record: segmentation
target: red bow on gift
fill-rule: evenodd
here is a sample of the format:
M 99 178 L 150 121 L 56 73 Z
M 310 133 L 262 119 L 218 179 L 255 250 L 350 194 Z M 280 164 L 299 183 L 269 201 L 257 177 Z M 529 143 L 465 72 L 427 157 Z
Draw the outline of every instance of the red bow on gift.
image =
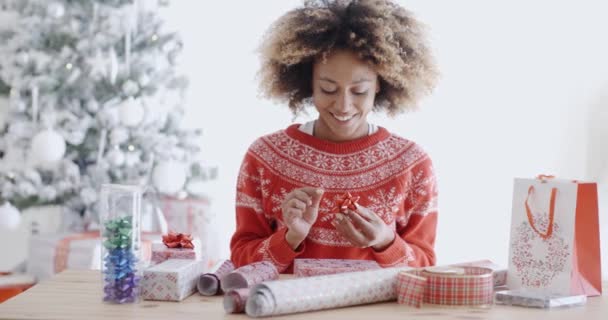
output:
M 357 202 L 360 198 L 359 196 L 354 197 L 348 192 L 338 198 L 337 202 L 337 206 L 331 211 L 337 212 L 337 213 L 345 211 L 347 209 L 354 210 L 352 211 L 356 210 L 356 206 Z
M 186 234 L 170 232 L 168 233 L 170 234 L 162 236 L 163 243 L 169 248 L 186 248 L 193 249 L 194 247 L 192 242 L 193 238 L 190 234 Z

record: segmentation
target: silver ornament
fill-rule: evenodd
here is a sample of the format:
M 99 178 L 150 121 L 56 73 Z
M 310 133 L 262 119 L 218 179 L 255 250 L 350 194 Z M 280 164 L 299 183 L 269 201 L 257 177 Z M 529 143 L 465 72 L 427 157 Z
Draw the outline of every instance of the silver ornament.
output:
M 52 17 L 57 19 L 62 18 L 65 14 L 65 8 L 61 3 L 55 2 L 48 5 L 47 9 L 47 13 Z
M 30 55 L 29 53 L 25 51 L 21 51 L 18 55 L 17 53 L 17 62 L 21 65 L 23 66 L 28 64 L 30 61 Z
M 99 109 L 99 103 L 95 100 L 88 100 L 86 104 L 86 108 L 88 111 L 93 113 L 98 111 Z
M 139 87 L 137 83 L 131 80 L 129 80 L 125 82 L 122 87 L 123 92 L 128 96 L 133 96 L 139 91 Z
M 110 132 L 110 141 L 112 145 L 119 145 L 127 141 L 129 137 L 129 132 L 126 128 L 122 127 L 117 127 Z
M 139 82 L 140 87 L 144 87 L 148 85 L 149 84 L 151 80 L 149 76 L 146 74 L 142 74 L 144 75 L 141 75 L 138 82 Z
M 117 167 L 122 166 L 125 162 L 125 153 L 118 149 L 114 149 L 109 152 L 106 157 L 107 157 L 108 162 L 113 166 Z

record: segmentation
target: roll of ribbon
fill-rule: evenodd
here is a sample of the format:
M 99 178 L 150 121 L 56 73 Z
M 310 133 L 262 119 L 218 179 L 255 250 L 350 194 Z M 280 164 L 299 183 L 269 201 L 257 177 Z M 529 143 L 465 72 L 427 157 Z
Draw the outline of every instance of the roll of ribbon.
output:
M 228 274 L 220 279 L 221 288 L 224 292 L 228 292 L 229 290 L 243 288 L 247 288 L 265 281 L 278 279 L 279 275 L 278 271 L 275 266 L 275 265 L 267 261 L 260 262 L 256 262 L 239 268 Z
M 397 299 L 399 304 L 403 304 L 419 308 L 422 304 L 424 298 L 424 294 L 427 283 L 427 279 L 423 277 L 414 274 L 410 272 L 400 272 L 397 277 L 397 284 L 398 295 Z
M 479 267 L 466 267 L 456 268 L 450 267 L 446 268 L 442 267 L 403 272 L 398 277 L 398 302 L 404 304 L 419 307 L 422 302 L 430 304 L 454 306 L 478 306 L 491 305 L 493 302 L 493 277 L 491 269 Z M 423 288 L 423 295 L 420 294 L 420 288 Z
M 248 298 L 250 290 L 249 288 L 240 288 L 242 289 L 237 289 L 229 291 L 225 294 L 223 302 L 224 309 L 226 313 L 243 313 L 245 310 L 246 302 Z
M 221 293 L 221 289 L 220 280 L 225 276 L 235 270 L 233 263 L 229 260 L 225 260 L 216 271 L 212 273 L 208 273 L 201 275 L 197 284 L 197 288 L 200 294 L 207 296 L 212 296 Z

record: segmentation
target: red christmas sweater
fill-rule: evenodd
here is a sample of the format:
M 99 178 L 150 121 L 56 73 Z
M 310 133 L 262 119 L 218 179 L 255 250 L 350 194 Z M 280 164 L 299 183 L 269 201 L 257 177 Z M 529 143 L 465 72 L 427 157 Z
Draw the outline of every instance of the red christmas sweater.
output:
M 248 149 L 241 166 L 237 184 L 236 207 L 236 230 L 231 240 L 231 258 L 237 267 L 258 261 L 266 260 L 275 264 L 280 272 L 292 272 L 292 264 L 295 258 L 322 258 L 375 260 L 384 268 L 398 265 L 421 266 L 435 265 L 434 247 L 437 219 L 437 189 L 431 161 L 427 154 L 415 143 L 390 133 L 382 126 L 373 134 L 351 141 L 335 143 L 319 139 L 299 130 L 299 124 L 294 124 L 285 129 L 259 138 Z M 379 215 L 396 233 L 395 241 L 383 251 L 355 247 L 331 225 L 337 200 L 345 191 L 361 198 L 358 203 Z M 306 186 L 323 188 L 325 192 L 321 200 L 318 218 L 302 245 L 295 252 L 284 239 L 287 229 L 282 221 L 281 202 L 291 190 Z

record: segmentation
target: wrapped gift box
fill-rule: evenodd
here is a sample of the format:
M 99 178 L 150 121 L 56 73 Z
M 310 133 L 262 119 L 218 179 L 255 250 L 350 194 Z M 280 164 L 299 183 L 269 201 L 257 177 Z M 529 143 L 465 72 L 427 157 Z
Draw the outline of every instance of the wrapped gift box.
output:
M 200 241 L 199 247 L 202 254 L 199 258 L 206 262 L 207 271 L 220 260 L 221 253 L 220 251 L 219 236 L 217 233 L 217 228 L 212 228 L 214 215 L 211 209 L 211 202 L 207 197 L 182 199 L 166 196 L 160 197 L 160 206 L 167 224 L 168 230 L 178 233 L 190 234 Z
M 75 233 L 71 234 L 61 233 L 31 235 L 29 242 L 28 257 L 26 267 L 26 273 L 34 276 L 39 280 L 49 279 L 53 274 L 68 269 L 100 269 L 101 253 L 101 246 L 98 232 L 88 232 L 86 233 Z
M 164 243 L 153 243 L 152 246 L 151 261 L 151 265 L 155 265 L 163 262 L 170 259 L 178 259 L 199 260 L 203 260 L 202 257 L 203 255 L 201 245 L 201 241 L 195 238 L 192 242 L 194 246 L 194 249 L 180 248 L 170 248 L 166 247 Z
M 380 267 L 375 261 L 369 260 L 358 260 L 336 259 L 295 259 L 294 264 L 294 275 L 297 277 L 302 277 L 322 275 L 349 272 L 362 271 L 374 269 L 379 269 Z
M 175 259 L 170 259 L 144 270 L 142 286 L 142 295 L 144 300 L 181 301 L 195 292 L 197 283 L 199 278 L 203 273 L 204 267 L 203 261 L 197 260 Z
M 76 233 L 59 233 L 32 235 L 30 238 L 28 248 L 28 257 L 26 265 L 26 273 L 34 276 L 39 280 L 49 279 L 53 274 L 60 272 L 66 269 L 100 269 L 101 265 L 101 243 L 98 230 L 90 232 Z M 150 238 L 159 237 L 159 234 L 143 234 L 141 244 L 142 258 L 145 265 L 150 260 L 151 248 L 151 243 Z

